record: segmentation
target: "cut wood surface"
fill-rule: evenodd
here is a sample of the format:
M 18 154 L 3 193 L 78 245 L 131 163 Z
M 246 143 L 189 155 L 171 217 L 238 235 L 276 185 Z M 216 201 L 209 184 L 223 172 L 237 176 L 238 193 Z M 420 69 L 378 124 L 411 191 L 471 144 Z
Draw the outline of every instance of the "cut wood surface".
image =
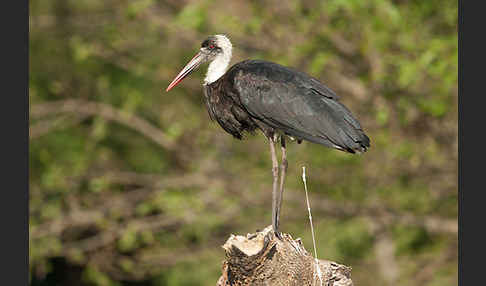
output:
M 351 268 L 332 261 L 316 259 L 304 248 L 301 239 L 293 239 L 290 234 L 282 233 L 282 239 L 277 238 L 273 233 L 272 227 L 268 226 L 264 230 L 244 236 L 232 234 L 223 246 L 227 256 L 222 267 L 222 274 L 218 281 L 216 286 L 231 285 L 323 285 L 336 286 L 353 285 L 350 275 Z

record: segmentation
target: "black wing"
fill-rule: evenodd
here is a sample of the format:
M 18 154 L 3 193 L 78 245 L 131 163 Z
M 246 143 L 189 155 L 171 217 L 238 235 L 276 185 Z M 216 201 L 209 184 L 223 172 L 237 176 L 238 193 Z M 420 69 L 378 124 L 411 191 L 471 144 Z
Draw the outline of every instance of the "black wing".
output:
M 339 102 L 337 97 L 333 91 L 325 86 L 316 79 L 298 71 L 274 63 L 263 61 L 251 60 L 242 62 L 234 66 L 228 71 L 233 79 L 233 86 L 239 95 L 241 103 L 253 117 L 272 127 L 283 131 L 288 135 L 352 153 L 356 151 L 364 152 L 371 145 L 368 137 L 363 131 L 359 123 L 345 106 Z

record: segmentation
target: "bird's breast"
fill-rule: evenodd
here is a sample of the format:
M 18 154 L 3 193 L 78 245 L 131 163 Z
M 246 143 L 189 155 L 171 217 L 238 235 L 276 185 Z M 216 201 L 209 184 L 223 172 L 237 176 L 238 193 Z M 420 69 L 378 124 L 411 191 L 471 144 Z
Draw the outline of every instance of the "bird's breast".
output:
M 217 121 L 220 126 L 228 133 L 238 139 L 242 139 L 245 132 L 253 132 L 258 126 L 247 111 L 242 106 L 240 102 L 236 100 L 236 96 L 226 89 L 221 81 L 218 81 L 212 84 L 206 85 L 204 90 L 206 106 L 211 119 Z

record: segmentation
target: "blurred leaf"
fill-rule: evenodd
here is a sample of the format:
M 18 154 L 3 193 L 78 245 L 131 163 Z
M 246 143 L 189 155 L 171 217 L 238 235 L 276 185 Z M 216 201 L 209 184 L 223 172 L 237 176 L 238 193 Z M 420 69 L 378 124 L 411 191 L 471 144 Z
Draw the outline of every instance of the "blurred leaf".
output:
M 195 29 L 199 31 L 203 30 L 207 20 L 206 9 L 203 4 L 199 3 L 193 3 L 186 5 L 176 18 L 176 24 L 190 29 Z

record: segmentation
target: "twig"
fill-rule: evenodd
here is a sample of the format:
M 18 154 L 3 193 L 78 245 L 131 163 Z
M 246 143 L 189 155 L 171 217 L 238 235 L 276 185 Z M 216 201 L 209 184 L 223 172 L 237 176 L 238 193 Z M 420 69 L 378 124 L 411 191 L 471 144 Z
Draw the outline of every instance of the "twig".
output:
M 34 125 L 29 127 L 29 139 L 35 139 L 56 129 L 62 128 L 66 128 L 77 124 L 83 121 L 87 116 L 85 115 L 81 115 L 74 118 L 70 118 L 70 116 L 61 116 L 57 118 L 51 119 L 46 119 L 40 121 Z
M 308 196 L 308 192 L 307 188 L 306 179 L 305 166 L 302 167 L 303 170 L 302 177 L 305 189 L 306 199 L 308 212 L 311 229 L 313 244 L 314 251 L 315 255 L 316 260 L 317 258 L 317 253 L 315 239 L 314 230 L 313 225 L 311 212 L 309 200 Z
M 302 177 L 305 189 L 306 199 L 308 212 L 311 229 L 312 238 L 315 257 L 314 256 L 315 261 L 316 271 L 320 281 L 320 285 L 322 286 L 323 281 L 322 280 L 322 273 L 319 266 L 319 261 L 317 255 L 317 251 L 316 247 L 314 231 L 310 206 L 310 204 L 308 196 L 308 192 L 307 188 L 306 179 L 305 166 L 302 167 L 303 170 Z
M 174 141 L 169 139 L 160 129 L 147 121 L 133 114 L 116 108 L 108 104 L 75 99 L 69 99 L 67 100 L 63 100 L 33 105 L 30 114 L 31 117 L 38 118 L 49 115 L 61 113 L 74 113 L 92 116 L 99 116 L 107 120 L 116 122 L 123 125 L 131 128 L 139 132 L 167 150 L 174 150 L 175 146 Z

